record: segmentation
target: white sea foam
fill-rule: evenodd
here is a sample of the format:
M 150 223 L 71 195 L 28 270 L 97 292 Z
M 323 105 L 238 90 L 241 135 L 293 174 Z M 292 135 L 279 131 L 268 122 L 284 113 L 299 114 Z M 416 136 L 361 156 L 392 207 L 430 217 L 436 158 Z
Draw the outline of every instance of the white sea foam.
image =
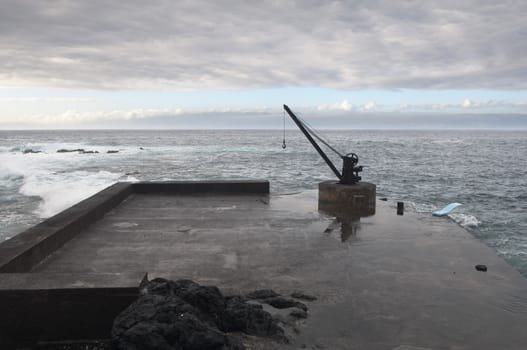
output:
M 429 213 L 435 210 L 437 210 L 437 207 L 431 204 L 420 203 L 416 203 L 411 201 L 408 202 L 409 207 L 414 209 L 417 213 Z
M 451 213 L 447 215 L 457 223 L 463 227 L 477 227 L 482 222 L 478 218 L 472 215 L 463 213 Z M 408 204 L 409 206 L 419 213 L 430 213 L 438 209 L 437 207 L 431 204 L 417 203 L 409 201 Z
M 51 154 L 41 153 L 28 154 L 14 153 L 0 153 L 0 186 L 14 193 L 18 192 L 25 196 L 40 197 L 40 202 L 35 214 L 42 218 L 49 217 L 94 194 L 119 180 L 128 181 L 137 181 L 132 177 L 127 177 L 120 173 L 98 170 L 100 171 L 72 170 L 84 163 L 91 157 L 95 157 L 100 155 L 84 155 L 55 152 Z
M 461 139 L 439 139 L 430 141 L 431 143 L 441 145 L 456 144 L 461 144 L 465 143 L 465 141 Z
M 38 196 L 42 200 L 36 212 L 36 214 L 43 218 L 51 216 L 100 191 L 118 180 L 122 175 L 105 171 L 92 172 L 82 171 L 76 171 L 64 173 L 40 173 L 28 175 L 25 179 L 23 186 L 20 189 L 20 193 L 29 196 Z
M 463 227 L 477 227 L 481 222 L 479 219 L 474 216 L 468 214 L 460 213 L 454 213 L 447 215 L 451 218 L 457 223 Z
M 10 157 L 0 154 L 0 189 L 2 189 L 4 193 L 10 193 L 16 192 L 21 183 L 24 176 L 24 172 L 22 166 L 19 162 L 10 162 L 9 159 Z

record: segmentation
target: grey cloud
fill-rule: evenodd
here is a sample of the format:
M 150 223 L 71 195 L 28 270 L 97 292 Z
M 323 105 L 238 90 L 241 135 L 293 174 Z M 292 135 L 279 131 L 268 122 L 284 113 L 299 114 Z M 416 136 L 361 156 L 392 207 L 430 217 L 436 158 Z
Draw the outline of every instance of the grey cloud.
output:
M 523 59 L 527 54 L 527 3 L 513 0 L 496 2 L 471 0 L 434 2 L 394 1 L 141 1 L 87 1 L 61 0 L 36 2 L 28 0 L 11 1 L 0 0 L 0 79 L 4 85 L 106 88 L 164 88 L 184 90 L 290 86 L 315 86 L 350 89 L 367 88 L 476 88 L 527 89 L 527 61 Z

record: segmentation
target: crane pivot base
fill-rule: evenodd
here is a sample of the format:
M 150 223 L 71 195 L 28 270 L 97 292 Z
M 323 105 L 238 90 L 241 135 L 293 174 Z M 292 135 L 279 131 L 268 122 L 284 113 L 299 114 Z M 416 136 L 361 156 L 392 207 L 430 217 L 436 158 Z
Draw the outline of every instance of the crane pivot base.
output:
M 357 216 L 369 216 L 375 214 L 376 200 L 376 185 L 368 182 L 359 182 L 352 185 L 348 185 L 342 184 L 336 181 L 324 181 L 319 184 L 319 209 L 324 211 L 335 212 Z

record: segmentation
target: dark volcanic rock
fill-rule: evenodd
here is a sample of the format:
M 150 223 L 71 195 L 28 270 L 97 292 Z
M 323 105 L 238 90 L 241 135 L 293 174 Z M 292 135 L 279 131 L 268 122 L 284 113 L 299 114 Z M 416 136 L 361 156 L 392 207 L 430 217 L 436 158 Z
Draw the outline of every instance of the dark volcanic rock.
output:
M 83 149 L 61 149 L 57 150 L 57 153 L 65 153 L 76 152 L 83 153 L 86 151 Z
M 479 271 L 486 272 L 487 270 L 487 266 L 482 264 L 479 264 L 475 266 L 476 270 Z
M 99 153 L 99 151 L 87 150 L 80 148 L 78 149 L 61 149 L 57 150 L 57 153 L 69 153 L 76 152 L 82 154 L 95 154 Z
M 249 299 L 263 299 L 275 297 L 279 297 L 280 295 L 272 290 L 268 289 L 265 289 L 261 290 L 256 290 L 245 295 Z
M 261 300 L 262 302 L 270 305 L 276 308 L 281 309 L 295 307 L 305 311 L 308 309 L 306 305 L 302 303 L 295 300 L 282 297 L 275 297 L 271 298 L 268 298 Z
M 221 318 L 221 314 L 225 308 L 225 301 L 223 296 L 217 287 L 213 286 L 202 286 L 190 280 L 186 280 L 170 281 L 162 279 L 154 279 L 147 285 L 146 289 L 148 293 L 166 296 L 177 296 L 196 309 L 195 313 L 203 320 L 212 324 L 218 324 Z
M 301 292 L 295 292 L 291 294 L 291 298 L 292 296 L 293 298 L 307 301 L 315 301 L 317 298 L 314 296 L 310 296 L 312 295 L 305 294 Z
M 222 295 L 218 288 L 213 286 L 202 286 L 190 280 L 170 281 L 158 278 L 149 282 L 143 290 L 143 295 L 116 318 L 112 330 L 112 344 L 115 349 L 133 349 L 137 350 L 156 349 L 167 349 L 240 350 L 244 348 L 236 339 L 230 337 L 226 332 L 242 332 L 250 335 L 271 337 L 275 340 L 286 341 L 283 330 L 279 327 L 276 320 L 259 305 L 247 303 L 243 297 L 237 296 L 226 298 Z
M 23 154 L 36 153 L 42 153 L 42 151 L 38 150 L 34 151 L 36 150 L 30 149 L 25 149 L 23 152 Z
M 295 309 L 290 312 L 290 316 L 295 317 L 293 318 L 303 319 L 307 318 L 308 315 L 306 311 L 299 309 Z
M 281 309 L 295 307 L 306 311 L 307 307 L 306 305 L 293 299 L 285 298 L 279 294 L 272 290 L 268 289 L 261 290 L 257 290 L 250 293 L 246 294 L 246 298 L 250 300 L 257 300 L 260 302 L 268 304 L 276 308 Z M 316 297 L 311 296 L 298 292 L 294 292 L 291 296 L 298 299 L 302 299 L 310 301 L 316 300 Z
M 212 316 L 215 320 L 219 320 L 221 314 L 225 308 L 225 301 L 223 296 L 217 287 L 213 286 L 202 286 L 190 280 L 179 280 L 171 283 L 175 294 L 187 302 L 200 310 L 204 314 Z
M 244 301 L 244 299 L 238 296 L 236 296 L 231 298 L 227 301 L 225 311 L 222 318 L 222 327 L 225 332 L 240 331 L 250 335 L 265 336 L 270 336 L 279 339 L 284 340 L 284 332 L 277 324 L 277 323 L 268 312 L 264 311 L 261 305 L 255 304 L 250 304 Z
M 177 296 L 163 296 L 152 294 L 145 294 L 116 318 L 112 331 L 113 348 L 121 349 L 222 349 L 226 342 L 225 335 L 216 328 L 199 319 L 197 310 Z

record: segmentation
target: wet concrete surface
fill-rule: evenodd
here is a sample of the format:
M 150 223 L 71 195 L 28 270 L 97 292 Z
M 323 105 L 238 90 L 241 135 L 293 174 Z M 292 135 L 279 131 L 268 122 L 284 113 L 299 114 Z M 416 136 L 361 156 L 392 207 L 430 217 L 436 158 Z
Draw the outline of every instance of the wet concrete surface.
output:
M 175 280 L 187 278 L 203 284 L 217 285 L 226 293 L 238 294 L 257 289 L 272 289 L 284 295 L 299 291 L 316 296 L 317 300 L 309 303 L 309 318 L 297 322 L 291 346 L 261 343 L 262 348 L 355 349 L 525 349 L 527 342 L 527 280 L 466 231 L 448 219 L 408 212 L 397 217 L 395 205 L 378 201 L 375 216 L 356 218 L 339 218 L 318 211 L 316 191 L 290 195 L 187 195 L 133 194 L 97 222 L 91 225 L 35 267 L 30 272 L 95 274 L 148 272 L 149 278 L 162 277 Z M 488 272 L 475 271 L 476 264 L 487 264 Z

